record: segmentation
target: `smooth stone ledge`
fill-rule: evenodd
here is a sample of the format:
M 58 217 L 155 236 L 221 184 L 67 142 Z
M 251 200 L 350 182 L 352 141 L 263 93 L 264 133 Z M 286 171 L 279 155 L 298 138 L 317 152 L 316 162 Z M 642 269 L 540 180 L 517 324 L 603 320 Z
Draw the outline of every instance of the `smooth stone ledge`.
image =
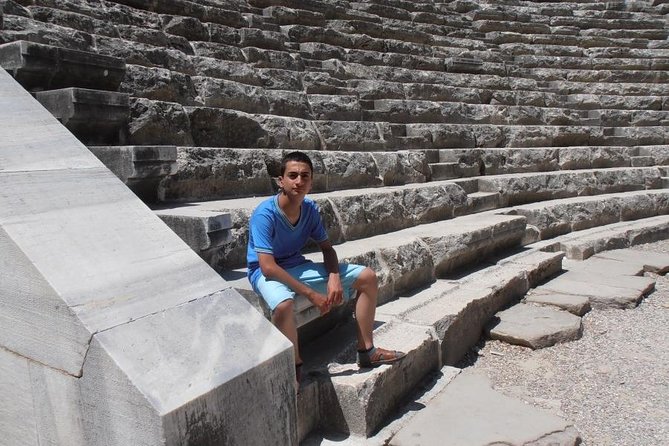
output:
M 548 240 L 536 243 L 532 246 L 537 246 L 546 251 L 564 251 L 568 259 L 584 260 L 600 252 L 619 249 L 669 238 L 669 215 L 663 215 L 629 222 L 622 222 L 575 232 Z
M 491 339 L 498 340 L 513 344 L 525 346 L 535 349 L 545 348 L 560 343 L 572 341 L 580 338 L 582 333 L 582 325 L 580 317 L 568 312 L 548 307 L 537 306 L 521 303 L 496 314 L 493 325 L 488 331 Z
M 669 254 L 667 254 L 629 249 L 621 249 L 602 252 L 592 257 L 600 261 L 607 260 L 612 260 L 621 263 L 638 265 L 642 266 L 643 271 L 652 272 L 662 275 L 669 272 Z
M 428 406 L 416 414 L 387 444 L 393 446 L 412 446 L 418 443 L 426 445 L 441 445 L 476 446 L 497 444 L 524 445 L 534 444 L 538 445 L 575 446 L 580 444 L 581 439 L 573 424 L 561 418 L 516 399 L 511 398 L 493 390 L 487 377 L 478 373 L 465 371 L 456 376 L 441 393 L 432 400 Z
M 582 316 L 591 310 L 590 302 L 587 296 L 572 295 L 568 294 L 542 292 L 531 290 L 522 301 L 524 302 L 539 305 L 543 305 L 556 307 L 578 316 Z
M 593 308 L 635 308 L 643 297 L 654 289 L 655 283 L 654 279 L 633 276 L 620 277 L 630 281 L 624 283 L 608 284 L 614 279 L 610 276 L 606 277 L 598 277 L 588 273 L 574 274 L 574 271 L 570 271 L 561 276 L 547 283 L 536 288 L 535 292 L 540 294 L 551 293 L 557 293 L 581 296 L 587 296 Z

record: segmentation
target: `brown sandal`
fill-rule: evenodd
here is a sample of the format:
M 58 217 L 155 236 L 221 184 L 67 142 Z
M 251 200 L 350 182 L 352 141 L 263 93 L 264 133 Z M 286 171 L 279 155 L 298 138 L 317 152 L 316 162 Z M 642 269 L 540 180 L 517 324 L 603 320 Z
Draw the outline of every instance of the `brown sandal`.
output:
M 362 368 L 373 368 L 385 364 L 389 364 L 397 361 L 404 357 L 406 354 L 400 351 L 388 350 L 381 348 L 372 347 L 372 348 L 366 351 L 358 351 L 357 360 L 358 366 Z

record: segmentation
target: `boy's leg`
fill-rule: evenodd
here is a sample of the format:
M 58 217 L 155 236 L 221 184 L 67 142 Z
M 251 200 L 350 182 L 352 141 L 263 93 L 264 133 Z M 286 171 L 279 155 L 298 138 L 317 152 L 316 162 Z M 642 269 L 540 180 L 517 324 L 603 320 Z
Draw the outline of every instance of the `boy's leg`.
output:
M 297 329 L 294 312 L 294 292 L 280 282 L 271 280 L 267 280 L 264 276 L 260 276 L 256 283 L 255 290 L 264 299 L 271 311 L 272 315 L 272 323 L 290 340 L 294 347 L 295 363 L 299 365 L 302 361 L 299 353 Z
M 355 310 L 356 314 L 357 340 L 358 338 L 357 350 L 367 350 L 373 347 L 373 327 L 378 295 L 378 281 L 375 272 L 369 268 L 365 268 L 358 277 L 353 286 L 358 293 L 358 297 Z
M 293 299 L 287 299 L 280 303 L 274 310 L 272 314 L 272 322 L 291 342 L 294 348 L 295 364 L 298 365 L 302 364 L 302 360 L 299 352 L 298 341 L 298 337 L 294 311 L 294 303 Z
M 358 365 L 361 367 L 373 367 L 394 362 L 405 356 L 403 352 L 388 350 L 374 346 L 373 337 L 373 327 L 375 319 L 375 313 L 378 296 L 378 281 L 375 272 L 369 268 L 365 268 L 361 273 L 353 286 L 358 292 L 358 300 L 356 304 L 356 321 L 358 342 L 357 346 L 358 350 Z

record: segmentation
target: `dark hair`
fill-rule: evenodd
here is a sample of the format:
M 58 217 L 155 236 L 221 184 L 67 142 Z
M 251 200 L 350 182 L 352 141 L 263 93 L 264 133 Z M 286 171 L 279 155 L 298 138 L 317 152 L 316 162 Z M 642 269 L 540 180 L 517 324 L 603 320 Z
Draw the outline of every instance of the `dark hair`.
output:
M 313 174 L 313 165 L 311 160 L 308 155 L 303 152 L 297 151 L 293 151 L 283 156 L 281 161 L 280 170 L 280 176 L 283 176 L 285 172 L 286 164 L 291 161 L 306 163 L 309 167 Z

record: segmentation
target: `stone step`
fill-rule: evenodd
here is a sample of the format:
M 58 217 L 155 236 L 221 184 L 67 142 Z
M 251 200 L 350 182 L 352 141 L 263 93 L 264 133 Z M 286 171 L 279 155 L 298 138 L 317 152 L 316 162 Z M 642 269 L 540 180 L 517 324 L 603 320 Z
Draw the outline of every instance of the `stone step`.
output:
M 473 172 L 478 175 L 495 175 L 512 173 L 586 169 L 609 167 L 630 167 L 632 157 L 642 152 L 647 156 L 652 156 L 654 161 L 657 154 L 659 159 L 657 164 L 661 164 L 666 146 L 649 147 L 609 146 L 576 146 L 570 147 L 486 148 L 456 148 L 439 150 L 439 162 L 457 163 L 463 172 Z
M 128 94 L 99 90 L 70 87 L 68 88 L 36 92 L 35 97 L 39 102 L 82 142 L 87 145 L 100 144 L 118 144 L 126 140 L 126 128 L 129 115 L 129 109 Z
M 490 192 L 499 192 L 502 206 L 513 206 L 521 204 L 554 199 L 571 197 L 587 194 L 595 195 L 645 189 L 656 189 L 661 187 L 661 175 L 659 169 L 654 167 L 644 167 L 630 168 L 590 169 L 550 172 L 543 172 L 486 176 L 478 178 L 479 191 Z
M 538 57 L 547 56 L 576 57 L 583 57 L 591 59 L 596 58 L 600 59 L 605 58 L 623 58 L 642 59 L 665 58 L 669 57 L 669 50 L 658 48 L 645 48 L 613 47 L 605 47 L 583 48 L 578 46 L 562 45 L 534 45 L 530 43 L 518 43 L 500 44 L 500 50 L 504 53 L 516 56 L 534 56 Z
M 247 149 L 192 147 L 177 147 L 177 173 L 161 184 L 161 198 L 166 201 L 190 201 L 217 200 L 236 197 L 269 195 L 277 190 L 273 178 L 279 175 L 279 161 L 284 151 L 273 149 Z M 427 151 L 364 152 L 332 151 L 305 151 L 310 157 L 314 165 L 313 193 L 318 193 L 344 189 L 367 188 L 427 182 L 430 178 Z
M 467 175 L 467 172 L 463 172 L 458 163 L 450 162 L 442 162 L 438 163 L 430 163 L 429 166 L 431 174 L 431 178 L 434 180 L 445 180 L 459 178 L 465 176 L 475 176 L 479 172 L 471 172 L 471 174 Z
M 371 370 L 360 369 L 354 365 L 356 352 L 353 348 L 354 330 L 353 324 L 348 324 L 304 347 L 303 354 L 309 378 L 303 385 L 298 400 L 303 434 L 318 427 L 328 431 L 348 432 L 355 436 L 367 437 L 377 429 L 403 398 L 426 374 L 438 370 L 442 365 L 456 362 L 478 339 L 486 322 L 496 310 L 488 314 L 487 307 L 500 308 L 507 302 L 519 298 L 529 287 L 560 271 L 561 254 L 548 254 L 533 250 L 503 258 L 472 275 L 456 280 L 438 280 L 423 290 L 380 306 L 377 312 L 377 320 L 382 323 L 375 331 L 375 343 L 384 347 L 406 351 L 407 357 L 396 364 Z
M 566 80 L 556 80 L 550 81 L 547 90 L 562 95 L 583 94 L 606 95 L 614 95 L 633 96 L 637 95 L 646 96 L 666 96 L 669 92 L 669 87 L 665 84 L 644 83 L 633 81 L 624 83 L 608 82 L 593 82 L 573 81 L 568 79 Z
M 158 207 L 153 209 L 156 215 L 202 258 L 209 263 L 216 263 L 216 256 L 219 252 L 218 248 L 230 242 L 232 238 L 232 219 L 230 213 L 218 212 L 209 212 L 198 208 L 193 209 L 188 207 L 164 209 Z
M 351 79 L 344 82 L 359 95 L 361 99 L 372 100 L 392 99 L 401 100 L 426 100 L 480 104 L 489 103 L 493 104 L 520 105 L 551 106 L 559 104 L 559 99 L 555 93 L 549 93 L 533 91 L 519 84 L 515 89 L 508 79 L 495 79 L 496 82 L 488 87 L 472 87 L 448 85 L 426 82 L 398 82 L 379 80 Z
M 494 390 L 486 376 L 476 372 L 463 371 L 448 383 L 442 391 L 434 398 L 389 440 L 388 445 L 397 446 L 406 446 L 415 445 L 418 437 L 423 445 L 456 444 L 462 446 L 474 446 L 486 444 L 547 444 L 559 446 L 574 446 L 580 444 L 582 440 L 574 424 L 545 410 L 539 409 L 520 400 L 505 395 Z
M 577 46 L 585 48 L 600 47 L 618 47 L 641 48 L 647 48 L 650 42 L 648 39 L 632 38 L 618 38 L 591 36 L 556 34 L 527 34 L 505 31 L 492 31 L 485 34 L 485 42 L 492 44 L 519 43 L 524 43 L 537 45 L 550 44 L 554 45 Z
M 640 58 L 636 59 L 622 58 L 599 58 L 567 56 L 558 58 L 551 56 L 520 55 L 514 57 L 513 62 L 517 65 L 524 68 L 549 68 L 591 70 L 652 70 L 665 69 L 665 65 L 669 64 L 669 60 L 665 58 Z
M 559 343 L 574 341 L 581 337 L 583 328 L 581 318 L 569 312 L 553 308 L 525 303 L 520 303 L 496 314 L 491 325 L 487 330 L 489 337 L 494 340 L 499 340 L 507 343 L 529 347 L 533 349 L 539 349 L 549 347 Z
M 660 215 L 669 214 L 669 189 L 657 189 L 655 190 L 643 190 L 592 196 L 583 196 L 539 202 L 511 208 L 507 211 L 513 215 L 524 215 L 527 219 L 527 233 L 524 242 L 532 242 L 549 239 L 564 234 L 624 221 L 636 220 Z
M 114 91 L 118 88 L 125 72 L 125 64 L 122 59 L 88 52 L 74 50 L 20 40 L 0 45 L 0 65 L 16 79 L 27 90 L 45 90 L 72 87 L 90 88 Z
M 614 69 L 584 69 L 546 68 L 538 68 L 534 69 L 518 68 L 515 72 L 512 66 L 510 69 L 510 75 L 518 77 L 524 77 L 530 79 L 534 79 L 541 82 L 561 80 L 564 79 L 573 82 L 604 83 L 651 83 L 661 84 L 666 83 L 669 79 L 669 75 L 666 71 L 666 63 L 664 60 L 660 62 L 654 62 L 653 66 L 658 69 L 646 69 L 638 70 L 630 69 L 626 70 Z
M 635 308 L 643 298 L 655 289 L 655 279 L 646 277 L 630 276 L 615 276 L 608 274 L 594 274 L 590 271 L 581 271 L 573 269 L 535 288 L 531 294 L 535 295 L 550 294 L 566 295 L 587 296 L 591 307 L 596 309 L 611 308 Z
M 158 201 L 159 195 L 159 184 L 166 178 L 177 173 L 177 149 L 173 146 L 88 146 L 89 150 L 99 159 L 123 182 L 139 197 L 144 201 L 150 203 Z
M 561 236 L 548 240 L 535 243 L 534 245 L 548 251 L 564 251 L 569 259 L 583 260 L 603 251 L 626 248 L 640 244 L 661 240 L 669 238 L 669 215 L 660 215 L 662 216 L 651 217 L 630 222 L 621 222 L 589 229 Z

